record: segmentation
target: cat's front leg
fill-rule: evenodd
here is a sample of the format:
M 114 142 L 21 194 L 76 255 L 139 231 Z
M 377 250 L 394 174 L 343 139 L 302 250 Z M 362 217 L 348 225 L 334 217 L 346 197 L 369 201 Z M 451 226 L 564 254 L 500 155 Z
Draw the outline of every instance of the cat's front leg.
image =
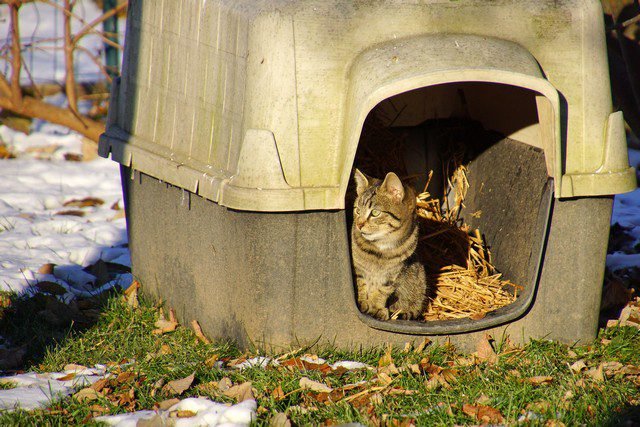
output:
M 394 289 L 393 286 L 383 285 L 370 289 L 368 296 L 369 308 L 370 308 L 368 312 L 374 317 L 381 320 L 389 320 L 390 316 L 389 310 L 386 306 L 389 296 L 393 293 Z
M 368 285 L 363 278 L 358 276 L 356 279 L 356 284 L 357 298 L 358 306 L 361 312 L 366 313 L 370 313 L 370 305 L 368 301 Z

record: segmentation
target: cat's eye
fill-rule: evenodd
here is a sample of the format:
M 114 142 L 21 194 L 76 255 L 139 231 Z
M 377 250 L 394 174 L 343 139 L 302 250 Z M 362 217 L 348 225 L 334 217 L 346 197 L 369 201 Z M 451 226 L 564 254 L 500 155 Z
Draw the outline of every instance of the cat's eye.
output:
M 379 217 L 381 213 L 379 210 L 373 209 L 371 212 L 371 216 L 374 217 Z

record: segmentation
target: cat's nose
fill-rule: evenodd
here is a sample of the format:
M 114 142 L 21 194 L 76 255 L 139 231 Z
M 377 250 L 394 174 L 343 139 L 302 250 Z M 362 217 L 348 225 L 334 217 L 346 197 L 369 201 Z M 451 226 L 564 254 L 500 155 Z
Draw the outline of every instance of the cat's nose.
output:
M 358 230 L 361 230 L 365 223 L 363 222 L 365 221 L 360 222 L 362 221 L 356 221 L 356 226 Z

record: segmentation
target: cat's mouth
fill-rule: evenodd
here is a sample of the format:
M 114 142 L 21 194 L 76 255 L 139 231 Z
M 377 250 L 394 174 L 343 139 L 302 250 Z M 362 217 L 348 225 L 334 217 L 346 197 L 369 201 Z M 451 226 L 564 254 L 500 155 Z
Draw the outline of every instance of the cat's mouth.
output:
M 360 232 L 363 238 L 369 241 L 372 241 L 380 239 L 384 234 L 383 232 L 365 232 L 361 230 Z

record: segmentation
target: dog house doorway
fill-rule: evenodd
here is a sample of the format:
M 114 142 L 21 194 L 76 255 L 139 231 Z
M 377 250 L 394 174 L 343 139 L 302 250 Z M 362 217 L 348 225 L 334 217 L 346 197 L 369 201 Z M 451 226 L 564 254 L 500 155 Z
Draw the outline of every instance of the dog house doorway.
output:
M 370 176 L 382 178 L 392 170 L 413 186 L 417 194 L 427 191 L 432 197 L 440 199 L 438 203 L 445 215 L 453 208 L 456 190 L 454 175 L 457 166 L 464 166 L 468 186 L 457 216 L 459 223 L 468 225 L 470 230 L 479 230 L 490 255 L 490 261 L 503 278 L 518 286 L 509 289 L 518 297 L 512 303 L 477 316 L 424 321 L 402 321 L 382 322 L 362 314 L 361 319 L 376 328 L 399 332 L 450 333 L 471 331 L 510 321 L 525 313 L 533 300 L 538 282 L 553 200 L 554 125 L 549 100 L 533 90 L 511 85 L 488 82 L 457 82 L 424 87 L 392 96 L 381 101 L 369 112 L 362 129 L 353 165 Z M 444 263 L 425 265 L 430 282 L 437 283 L 437 278 L 448 266 Z M 423 241 L 418 250 L 447 250 L 446 245 L 427 245 Z M 454 255 L 448 258 L 452 264 L 466 264 L 466 256 Z M 349 216 L 355 193 L 349 191 L 345 202 Z M 422 234 L 430 234 L 423 226 Z

